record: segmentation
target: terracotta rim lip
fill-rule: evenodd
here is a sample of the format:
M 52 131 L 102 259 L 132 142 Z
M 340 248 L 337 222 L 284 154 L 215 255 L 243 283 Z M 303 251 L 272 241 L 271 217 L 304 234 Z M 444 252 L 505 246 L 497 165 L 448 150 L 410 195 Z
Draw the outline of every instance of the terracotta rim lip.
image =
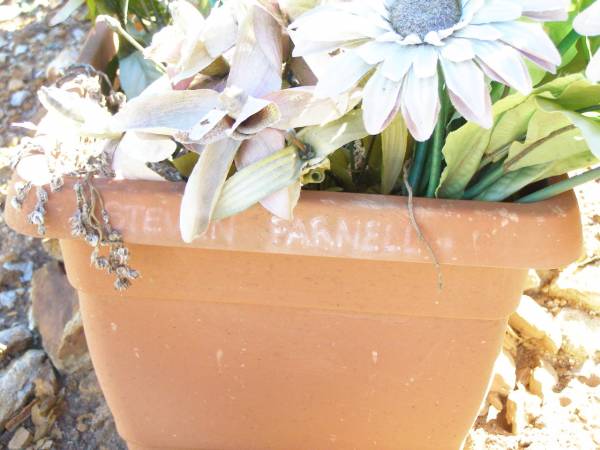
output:
M 93 182 L 102 194 L 115 227 L 121 231 L 126 243 L 153 246 L 199 248 L 217 250 L 408 262 L 432 263 L 429 253 L 411 225 L 406 197 L 317 191 L 303 191 L 292 223 L 275 218 L 259 205 L 228 219 L 214 223 L 203 238 L 192 244 L 183 243 L 179 234 L 179 210 L 185 183 L 98 179 Z M 441 264 L 504 268 L 554 268 L 567 265 L 582 255 L 583 241 L 577 201 L 572 191 L 549 200 L 531 204 L 500 203 L 458 200 L 414 198 L 414 212 L 421 228 Z M 48 237 L 71 240 L 69 220 L 76 208 L 73 190 L 74 178 L 69 178 L 60 192 L 50 194 L 46 224 Z M 29 195 L 20 212 L 10 206 L 15 184 L 19 180 L 15 175 L 9 187 L 5 215 L 8 225 L 21 233 L 36 236 L 36 228 L 27 222 L 26 215 L 34 208 L 35 195 Z

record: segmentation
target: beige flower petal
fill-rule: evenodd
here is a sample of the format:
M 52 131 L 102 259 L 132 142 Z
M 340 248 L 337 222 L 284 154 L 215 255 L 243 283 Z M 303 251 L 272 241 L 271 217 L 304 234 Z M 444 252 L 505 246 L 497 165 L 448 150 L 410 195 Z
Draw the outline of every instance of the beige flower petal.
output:
M 336 120 L 344 115 L 354 108 L 360 101 L 360 90 L 356 89 L 332 98 L 321 98 L 314 95 L 315 88 L 311 86 L 287 89 L 275 92 L 266 96 L 266 99 L 270 100 L 278 106 L 281 113 L 281 119 L 273 125 L 274 128 L 285 130 L 314 125 L 321 125 Z
M 255 6 L 250 11 L 241 27 L 228 81 L 228 86 L 235 86 L 242 89 L 248 96 L 261 97 L 271 92 L 281 89 L 282 59 L 282 30 L 274 18 L 262 9 Z
M 183 132 L 188 133 L 210 111 L 218 106 L 218 93 L 210 90 L 195 90 L 193 91 L 171 91 L 138 97 L 127 103 L 116 115 L 112 117 L 111 128 L 117 131 L 143 131 L 149 133 L 171 135 Z
M 180 210 L 180 228 L 182 237 L 185 242 L 190 243 L 201 237 L 209 226 L 215 208 L 232 163 L 241 143 L 231 139 L 225 139 L 205 147 L 187 182 Z

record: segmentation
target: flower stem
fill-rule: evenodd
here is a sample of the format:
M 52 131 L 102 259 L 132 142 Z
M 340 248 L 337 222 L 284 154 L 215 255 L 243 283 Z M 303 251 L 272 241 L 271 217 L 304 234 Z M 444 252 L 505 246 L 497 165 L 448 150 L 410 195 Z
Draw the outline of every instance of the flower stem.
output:
M 600 167 L 596 168 L 579 175 L 551 185 L 538 191 L 528 195 L 516 201 L 518 203 L 532 203 L 546 200 L 552 198 L 588 182 L 600 180 Z
M 121 25 L 119 21 L 110 16 L 102 15 L 97 18 L 103 21 L 107 26 L 120 35 L 132 45 L 135 49 L 143 54 L 145 48 L 125 30 Z M 166 71 L 165 67 L 160 63 L 150 60 L 154 65 L 158 71 L 164 74 Z
M 577 42 L 581 35 L 577 33 L 573 28 L 558 45 L 557 47 L 561 55 L 564 56 L 571 47 Z
M 479 195 L 501 178 L 505 174 L 504 165 L 504 160 L 500 160 L 490 166 L 490 167 L 486 174 L 475 184 L 471 187 L 466 190 L 463 196 L 463 199 L 471 200 Z
M 417 142 L 415 148 L 415 153 L 411 169 L 410 170 L 409 181 L 410 185 L 413 189 L 413 192 L 417 190 L 422 176 L 427 154 L 428 141 L 423 142 Z
M 434 197 L 441 178 L 442 171 L 443 155 L 442 151 L 445 139 L 447 114 L 449 106 L 449 99 L 446 91 L 443 85 L 443 80 L 440 80 L 440 94 L 441 109 L 439 115 L 437 124 L 434 133 L 431 148 L 431 168 L 426 196 L 430 198 Z

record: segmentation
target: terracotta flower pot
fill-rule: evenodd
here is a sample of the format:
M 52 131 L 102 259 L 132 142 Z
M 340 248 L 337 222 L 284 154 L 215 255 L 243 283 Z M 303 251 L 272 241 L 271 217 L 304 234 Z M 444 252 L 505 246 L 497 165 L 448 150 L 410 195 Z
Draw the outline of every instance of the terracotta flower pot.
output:
M 90 267 L 90 247 L 69 235 L 68 219 L 76 208 L 71 182 L 49 200 L 46 233 L 60 239 L 69 280 L 78 291 L 85 330 L 95 370 L 121 435 L 132 449 L 410 449 L 458 449 L 473 422 L 487 388 L 494 361 L 500 350 L 508 316 L 517 307 L 528 268 L 553 268 L 566 265 L 581 255 L 582 241 L 578 207 L 573 193 L 542 203 L 526 205 L 419 199 L 414 202 L 416 215 L 441 264 L 443 288 L 439 289 L 436 268 L 410 223 L 406 199 L 386 196 L 304 192 L 293 223 L 275 219 L 259 207 L 214 225 L 200 242 L 186 246 L 179 237 L 178 213 L 183 185 L 174 183 L 97 181 L 115 227 L 121 230 L 132 254 L 131 263 L 142 275 L 126 293 L 116 293 L 111 277 Z M 17 231 L 34 236 L 36 231 L 24 218 L 35 202 L 32 194 L 20 212 L 7 205 L 6 222 Z M 6 205 L 15 192 L 11 187 Z

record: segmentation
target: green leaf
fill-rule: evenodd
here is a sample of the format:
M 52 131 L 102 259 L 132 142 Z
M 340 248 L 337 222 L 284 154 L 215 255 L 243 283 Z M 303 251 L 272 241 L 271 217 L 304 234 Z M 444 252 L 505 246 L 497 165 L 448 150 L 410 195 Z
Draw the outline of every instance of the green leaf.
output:
M 590 150 L 595 156 L 595 157 L 600 159 L 600 120 L 591 118 L 578 113 L 568 112 L 570 111 L 564 111 L 563 113 L 579 130 L 586 141 Z
M 524 142 L 515 142 L 511 145 L 505 167 L 509 171 L 540 164 L 548 163 L 558 159 L 566 158 L 578 153 L 587 151 L 587 145 L 584 140 L 580 139 L 580 133 L 565 116 L 560 113 L 537 110 L 530 120 L 526 138 Z
M 437 191 L 437 196 L 444 198 L 461 198 L 466 188 L 480 167 L 481 160 L 488 149 L 493 130 L 488 130 L 470 122 L 448 135 L 443 150 L 442 149 L 447 165 L 442 175 L 441 181 Z M 519 95 L 512 95 L 496 103 L 494 108 L 495 123 L 499 122 L 503 114 L 525 102 L 526 97 Z
M 155 68 L 152 62 L 145 59 L 141 52 L 135 51 L 126 57 L 119 59 L 120 72 L 119 77 L 122 88 L 128 99 L 136 98 L 148 86 L 163 75 Z
M 391 193 L 394 189 L 402 172 L 406 155 L 408 139 L 408 131 L 401 114 L 397 114 L 393 121 L 390 124 L 382 133 L 382 163 L 381 186 L 381 193 L 386 195 Z
M 213 220 L 220 220 L 237 214 L 247 209 L 270 195 L 287 187 L 298 181 L 305 163 L 299 158 L 297 148 L 291 145 L 237 172 L 226 181 L 213 215 Z

